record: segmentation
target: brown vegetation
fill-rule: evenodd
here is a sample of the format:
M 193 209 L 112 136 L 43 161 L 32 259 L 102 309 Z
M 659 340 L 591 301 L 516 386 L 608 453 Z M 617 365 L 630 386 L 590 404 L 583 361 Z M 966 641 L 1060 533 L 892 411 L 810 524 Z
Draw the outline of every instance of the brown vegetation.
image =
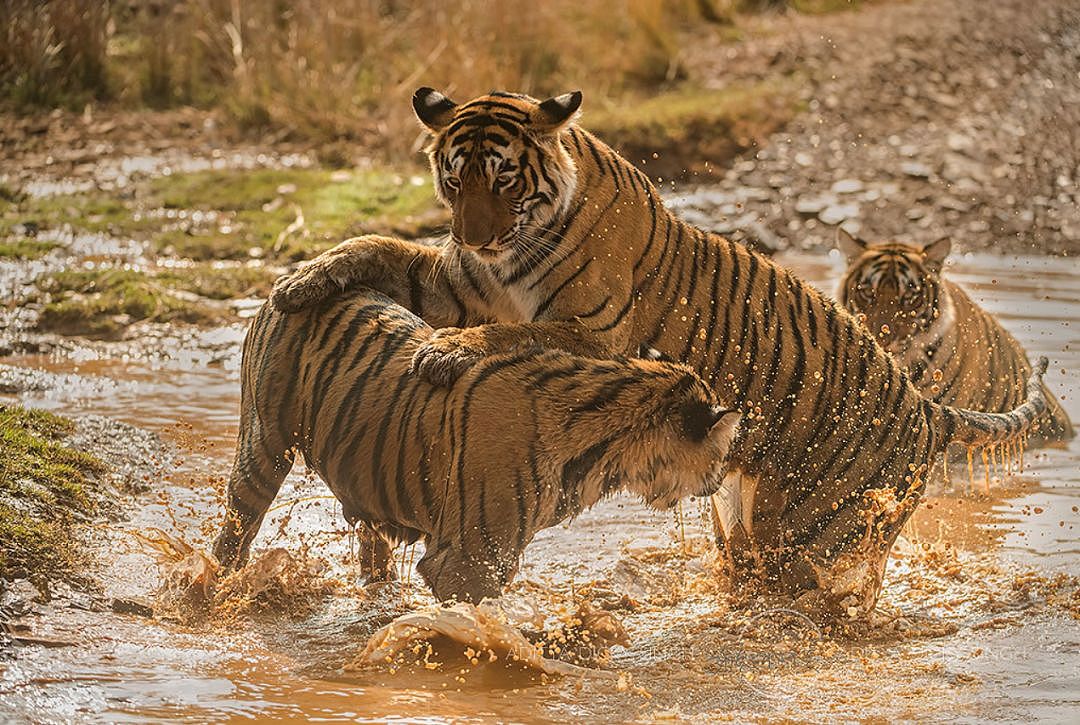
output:
M 470 0 L 449 4 L 437 1 L 301 0 L 284 4 L 238 0 L 119 1 L 99 0 L 13 0 L 0 7 L 0 105 L 18 110 L 55 106 L 77 107 L 90 100 L 113 101 L 129 107 L 191 105 L 219 108 L 241 128 L 271 129 L 278 138 L 347 139 L 375 142 L 392 157 L 415 151 L 416 139 L 408 98 L 417 85 L 435 85 L 462 99 L 496 88 L 520 90 L 543 96 L 582 87 L 590 98 L 589 108 L 610 112 L 617 102 L 673 88 L 685 76 L 682 38 L 724 25 L 733 38 L 737 13 L 788 6 L 815 11 L 852 5 L 848 0 L 824 2 L 739 0 L 624 0 L 614 3 L 584 3 L 562 0 L 539 3 L 519 0 Z

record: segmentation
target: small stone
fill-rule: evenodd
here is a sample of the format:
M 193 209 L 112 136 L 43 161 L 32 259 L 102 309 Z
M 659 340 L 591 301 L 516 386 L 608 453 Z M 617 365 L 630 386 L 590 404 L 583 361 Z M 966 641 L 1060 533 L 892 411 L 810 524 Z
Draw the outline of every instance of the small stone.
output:
M 950 150 L 961 153 L 969 151 L 973 145 L 972 139 L 965 135 L 957 132 L 951 132 L 947 138 L 947 145 Z
M 743 187 L 738 192 L 738 196 L 744 201 L 767 201 L 771 199 L 773 195 L 769 190 L 755 187 Z
M 818 214 L 828 207 L 837 203 L 837 199 L 834 195 L 828 194 L 816 196 L 806 196 L 800 197 L 796 203 L 796 211 L 801 214 L 810 215 L 814 215 Z
M 938 198 L 938 206 L 942 208 L 962 212 L 966 212 L 970 210 L 971 206 L 970 204 L 951 196 L 946 195 Z
M 985 181 L 987 177 L 987 171 L 983 165 L 961 154 L 950 152 L 945 155 L 944 163 L 942 169 L 942 177 L 957 184 L 962 179 L 973 179 L 977 181 Z
M 768 177 L 767 184 L 772 188 L 779 189 L 785 186 L 789 181 L 788 177 L 779 174 L 775 174 Z
M 831 191 L 838 194 L 845 194 L 856 193 L 863 190 L 864 184 L 859 179 L 842 179 L 832 184 Z
M 854 203 L 846 204 L 835 204 L 828 207 L 818 214 L 818 218 L 825 224 L 834 225 L 838 224 L 848 219 L 859 216 L 860 208 L 858 204 Z
M 804 152 L 800 152 L 795 155 L 794 160 L 797 164 L 804 167 L 810 167 L 813 163 L 813 158 L 808 154 Z
M 128 614 L 143 617 L 150 618 L 154 616 L 154 611 L 152 605 L 132 598 L 124 598 L 119 597 L 111 599 L 111 610 L 120 614 Z
M 901 172 L 908 176 L 916 178 L 929 178 L 932 174 L 931 168 L 926 164 L 919 162 L 905 162 L 900 165 Z

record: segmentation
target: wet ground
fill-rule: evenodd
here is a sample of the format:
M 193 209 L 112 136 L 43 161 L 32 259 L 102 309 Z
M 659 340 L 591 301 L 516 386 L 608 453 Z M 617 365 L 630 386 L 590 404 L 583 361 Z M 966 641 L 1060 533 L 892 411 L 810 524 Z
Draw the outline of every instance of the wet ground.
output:
M 890 562 L 879 626 L 846 636 L 829 636 L 768 602 L 739 602 L 713 580 L 701 541 L 707 531 L 703 509 L 689 503 L 680 517 L 653 514 L 625 497 L 608 500 L 571 524 L 545 531 L 531 544 L 515 590 L 553 613 L 583 596 L 617 604 L 624 594 L 636 604 L 615 611 L 629 630 L 632 646 L 614 648 L 607 666 L 618 679 L 546 681 L 490 665 L 349 672 L 341 668 L 361 650 L 369 633 L 393 614 L 428 601 L 414 574 L 409 585 L 365 595 L 348 586 L 304 618 L 269 613 L 231 624 L 215 621 L 192 624 L 113 613 L 78 595 L 38 606 L 22 620 L 33 634 L 61 647 L 22 646 L 0 668 L 0 718 L 38 721 L 216 721 L 268 718 L 424 722 L 455 721 L 796 720 L 868 720 L 1069 721 L 1080 707 L 1080 598 L 1074 574 L 1080 567 L 1080 438 L 1067 449 L 1028 452 L 1024 475 L 985 486 L 982 472 L 952 471 L 953 484 L 920 507 Z M 50 355 L 16 355 L 2 359 L 0 398 L 72 415 L 106 415 L 158 433 L 173 449 L 153 493 L 138 497 L 130 519 L 97 532 L 105 594 L 154 601 L 160 571 L 129 532 L 159 527 L 196 544 L 208 541 L 220 511 L 218 489 L 229 468 L 239 394 L 239 326 L 208 333 L 211 344 L 146 357 L 125 346 L 57 347 Z M 949 272 L 1004 321 L 1032 355 L 1047 354 L 1052 362 L 1048 380 L 1076 421 L 1080 419 L 1080 266 L 1073 259 L 987 256 L 959 257 Z M 289 478 L 255 546 L 307 546 L 330 562 L 330 576 L 350 580 L 350 542 L 344 523 L 325 487 L 298 469 Z M 839 256 L 788 256 L 780 259 L 830 292 L 842 266 Z

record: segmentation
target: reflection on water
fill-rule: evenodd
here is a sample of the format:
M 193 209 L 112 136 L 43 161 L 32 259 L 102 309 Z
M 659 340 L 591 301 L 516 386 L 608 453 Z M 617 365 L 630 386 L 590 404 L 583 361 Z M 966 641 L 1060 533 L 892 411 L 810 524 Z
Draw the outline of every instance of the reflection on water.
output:
M 1029 453 L 1025 475 L 984 488 L 966 486 L 966 473 L 918 510 L 890 566 L 882 608 L 929 637 L 882 635 L 819 641 L 791 649 L 759 636 L 728 595 L 711 588 L 706 562 L 694 553 L 679 554 L 678 537 L 700 538 L 706 530 L 698 504 L 685 505 L 680 522 L 621 497 L 606 501 L 574 522 L 542 532 L 528 549 L 517 587 L 549 604 L 569 601 L 584 590 L 603 601 L 626 594 L 635 606 L 615 611 L 630 632 L 632 647 L 614 649 L 611 666 L 625 676 L 619 684 L 514 677 L 497 669 L 344 673 L 340 667 L 361 649 L 367 634 L 403 608 L 426 600 L 419 587 L 338 596 L 301 621 L 268 614 L 249 624 L 191 626 L 81 609 L 58 602 L 25 619 L 36 635 L 77 644 L 60 648 L 20 647 L 16 660 L 0 663 L 0 716 L 38 720 L 201 721 L 266 718 L 435 721 L 692 719 L 832 718 L 1066 720 L 1080 707 L 1080 623 L 1067 612 L 1076 584 L 1055 586 L 1053 573 L 1075 571 L 1080 560 L 1080 441 L 1067 448 Z M 157 431 L 179 448 L 176 464 L 162 484 L 169 500 L 147 499 L 125 527 L 175 526 L 191 541 L 212 534 L 199 528 L 220 509 L 213 486 L 228 470 L 238 402 L 236 339 L 213 362 L 189 356 L 149 363 L 90 355 L 10 358 L 4 362 L 55 374 L 51 384 L 26 387 L 16 396 L 25 403 L 69 413 L 100 413 Z M 1052 362 L 1048 382 L 1075 420 L 1080 420 L 1080 341 L 1073 321 L 1080 318 L 1080 270 L 1073 260 L 980 256 L 960 258 L 949 270 L 1035 354 L 1047 354 Z M 319 481 L 297 469 L 289 478 L 255 545 L 299 546 L 301 538 L 331 562 L 337 575 L 348 577 L 349 541 L 337 507 Z M 112 533 L 104 585 L 109 595 L 150 597 L 158 575 L 152 562 L 120 531 Z M 780 259 L 830 293 L 843 265 L 838 257 L 786 256 Z M 751 609 L 769 618 L 767 602 Z

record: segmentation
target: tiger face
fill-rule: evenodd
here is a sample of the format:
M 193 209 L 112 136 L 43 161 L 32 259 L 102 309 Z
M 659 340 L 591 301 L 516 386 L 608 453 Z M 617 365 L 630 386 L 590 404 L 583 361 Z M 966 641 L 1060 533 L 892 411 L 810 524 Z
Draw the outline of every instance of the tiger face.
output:
M 838 232 L 838 243 L 848 260 L 848 268 L 840 285 L 839 295 L 841 304 L 859 317 L 890 353 L 903 353 L 917 336 L 928 329 L 943 313 L 943 296 L 941 270 L 952 242 L 946 237 L 924 247 L 898 242 L 870 244 L 853 236 L 841 228 Z
M 452 210 L 451 241 L 489 263 L 505 256 L 529 242 L 530 231 L 546 226 L 565 212 L 576 188 L 576 170 L 572 159 L 559 141 L 559 132 L 571 123 L 581 104 L 582 94 L 577 91 L 541 101 L 523 95 L 495 92 L 460 105 L 431 88 L 420 88 L 413 96 L 413 107 L 421 123 L 434 135 L 428 150 L 437 195 Z

